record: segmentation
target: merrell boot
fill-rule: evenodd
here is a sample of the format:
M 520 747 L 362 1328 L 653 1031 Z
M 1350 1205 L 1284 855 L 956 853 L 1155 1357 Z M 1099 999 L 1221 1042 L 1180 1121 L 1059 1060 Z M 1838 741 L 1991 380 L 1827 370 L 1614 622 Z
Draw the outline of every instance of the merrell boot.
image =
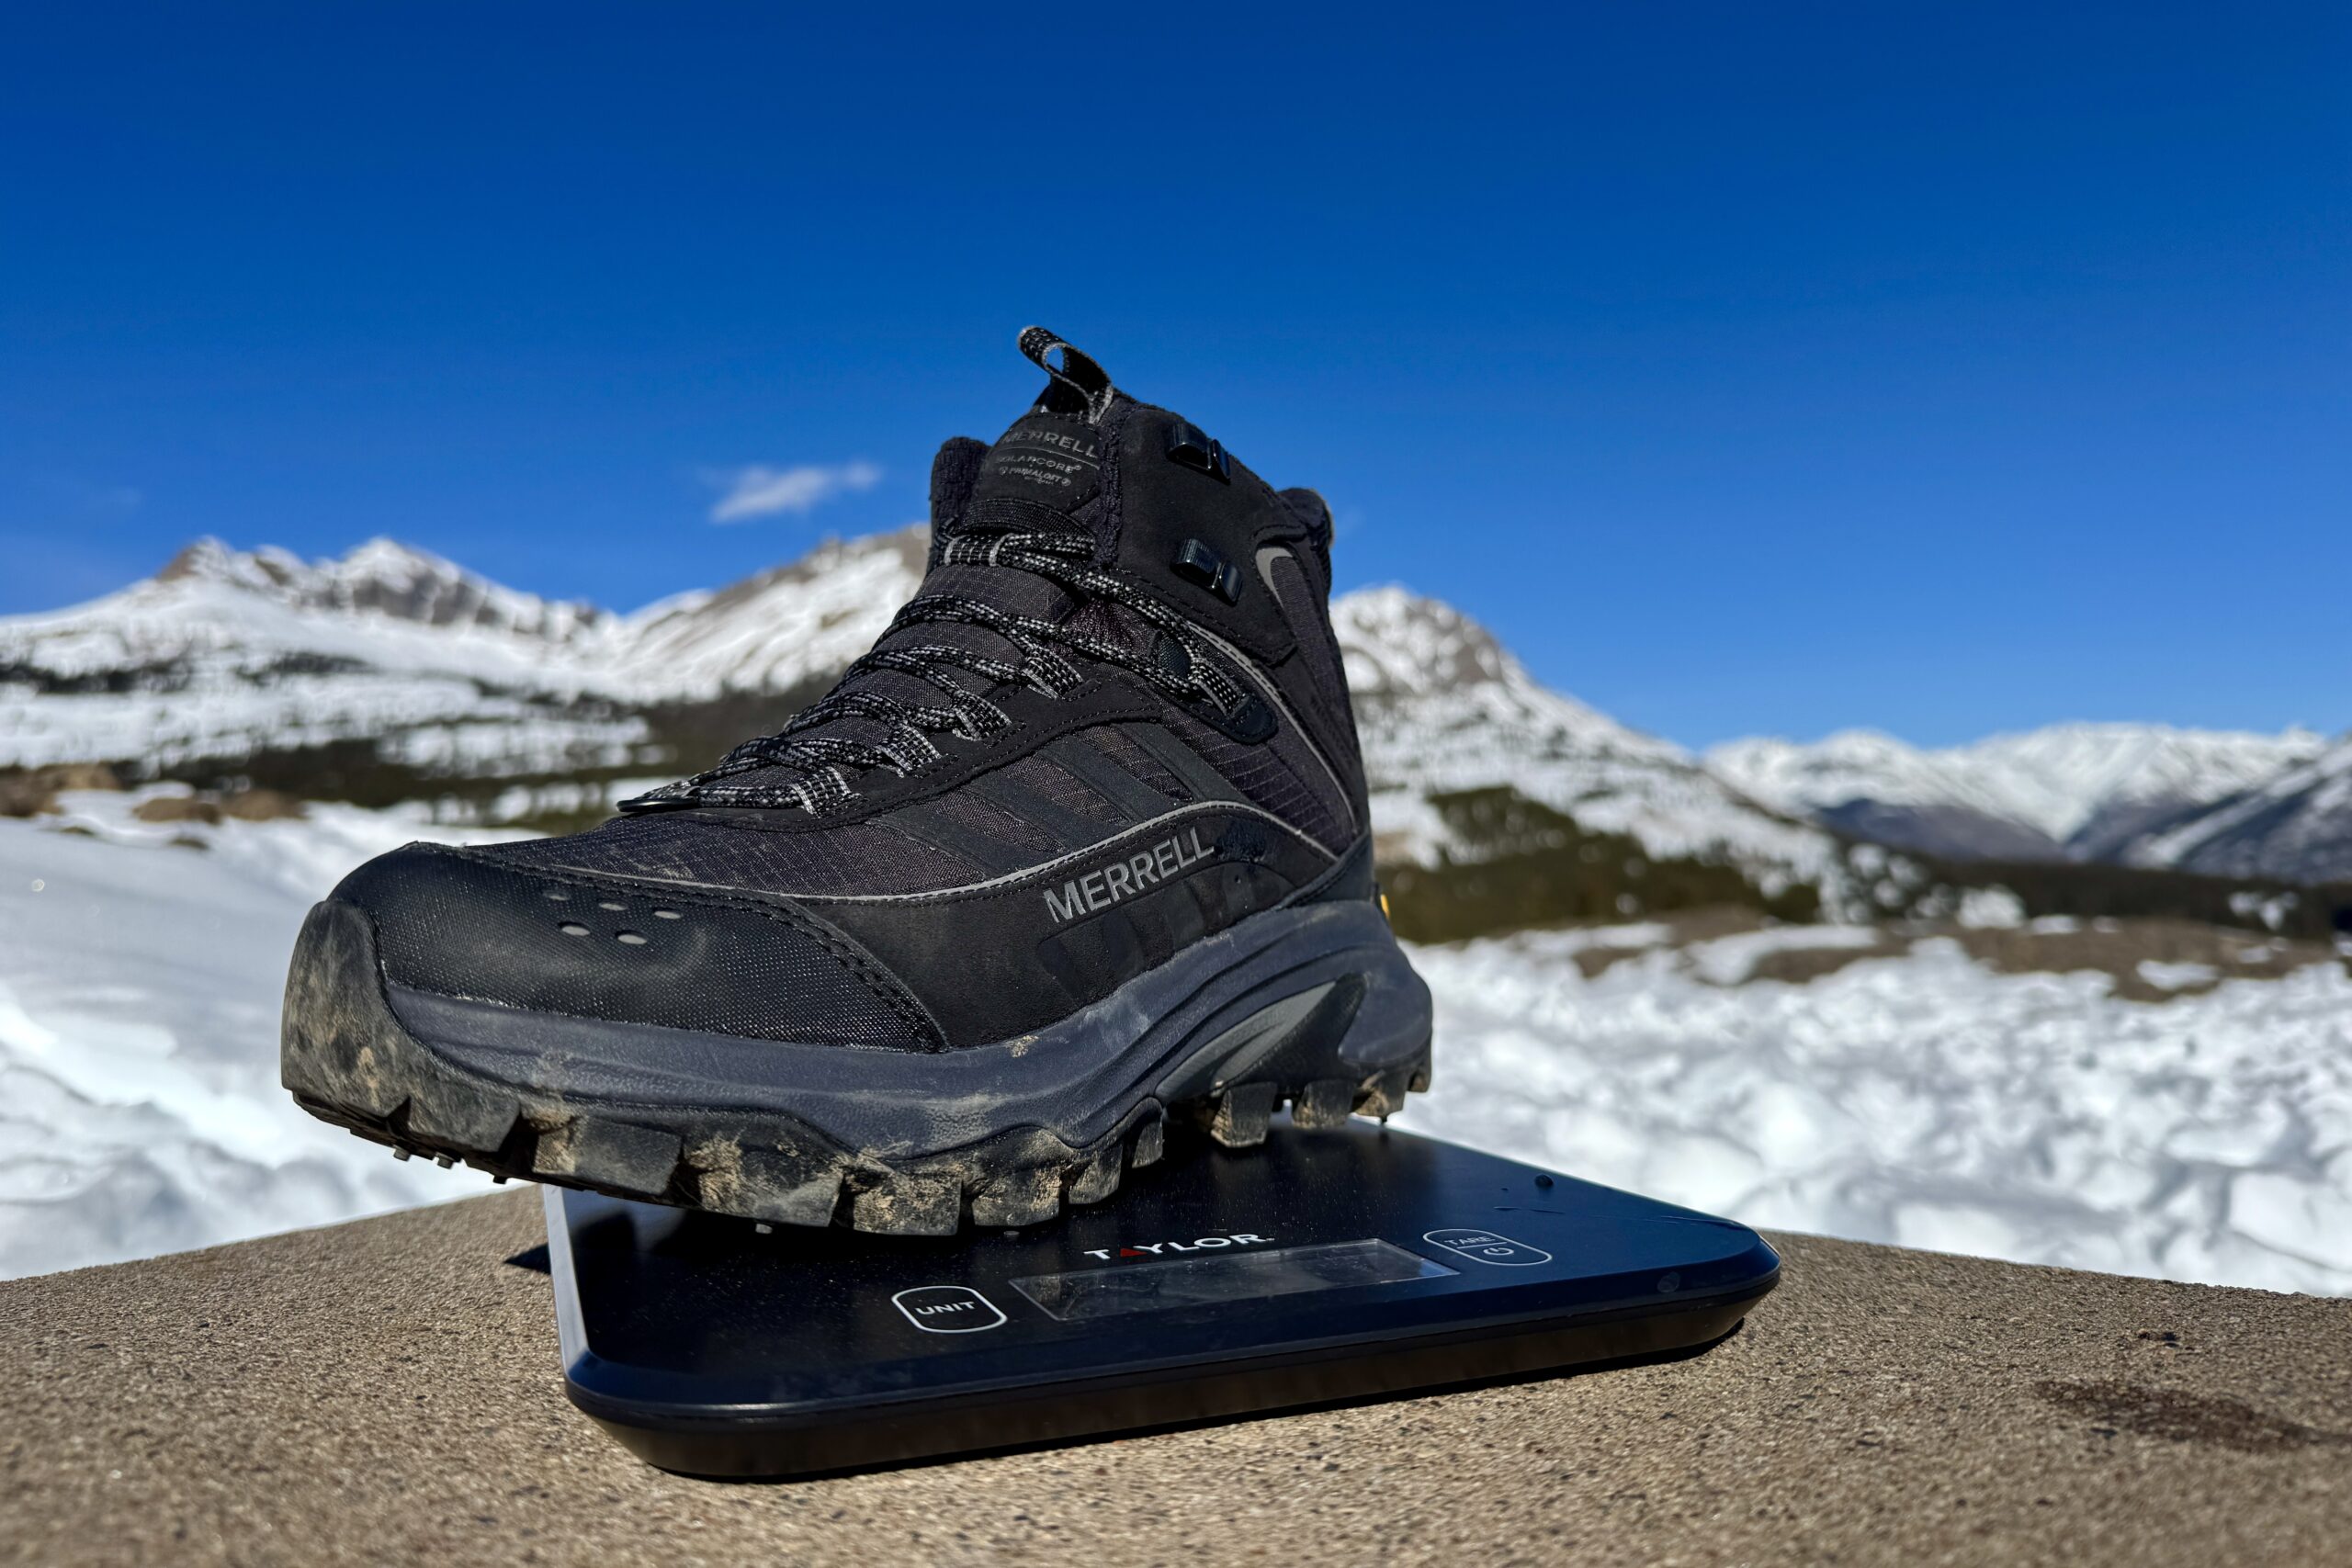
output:
M 933 465 L 931 560 L 919 593 L 824 699 L 702 774 L 626 803 L 620 817 L 586 833 L 477 849 L 414 843 L 361 866 L 310 914 L 294 956 L 283 1024 L 283 1082 L 310 1111 L 383 1144 L 509 1175 L 769 1221 L 922 1234 L 1030 1223 L 1114 1192 L 1125 1168 L 1160 1158 L 1170 1116 L 1236 1146 L 1259 1142 L 1283 1104 L 1302 1129 L 1389 1111 L 1429 1079 L 1430 998 L 1389 931 L 1374 883 L 1365 785 L 1340 658 L 1329 620 L 1330 516 L 1311 491 L 1274 491 L 1198 426 L 1117 391 L 1092 359 L 1034 327 L 1020 347 L 1049 373 L 1042 397 L 993 445 L 951 439 Z

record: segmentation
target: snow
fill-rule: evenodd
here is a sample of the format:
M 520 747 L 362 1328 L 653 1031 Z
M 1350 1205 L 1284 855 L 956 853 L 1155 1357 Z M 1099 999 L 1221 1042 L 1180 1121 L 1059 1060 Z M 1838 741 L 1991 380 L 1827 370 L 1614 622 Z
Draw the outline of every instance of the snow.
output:
M 2022 900 L 2011 890 L 2005 887 L 1969 888 L 1962 895 L 1955 918 L 1962 926 L 1974 930 L 2014 929 L 2026 924 L 2026 912 Z
M 1694 971 L 1702 979 L 1715 985 L 1736 985 L 1747 980 L 1758 960 L 1771 953 L 1803 951 L 1867 950 L 1878 944 L 1878 934 L 1871 928 L 1853 926 L 1780 926 L 1723 938 L 1705 944 L 1694 955 Z
M 404 1163 L 300 1111 L 277 1084 L 277 1013 L 287 959 L 305 909 L 355 863 L 418 835 L 408 817 L 318 807 L 307 821 L 143 824 L 130 816 L 141 796 L 78 795 L 62 818 L 0 820 L 0 1275 L 17 1275 L 193 1247 L 476 1191 L 487 1179 Z
M 1476 685 L 1505 682 L 1511 678 L 1515 663 L 1487 630 L 1447 604 L 1415 594 L 1397 584 L 1362 589 L 1338 597 L 1332 604 L 1332 620 L 1351 691 L 1359 695 L 1415 696 L 1440 694 Z M 1610 724 L 1588 708 L 1579 721 L 1590 728 Z
M 2101 974 L 1996 974 L 1937 938 L 1882 957 L 1871 928 L 1778 926 L 1677 947 L 1672 928 L 1648 921 L 1414 950 L 1439 1004 L 1436 1089 L 1406 1110 L 1403 1124 L 1766 1225 L 2171 1278 L 2352 1294 L 2352 978 L 2332 964 L 2144 1003 L 2118 1000 Z M 304 821 L 142 824 L 130 815 L 141 795 L 69 795 L 64 817 L 0 821 L 0 1276 L 134 1258 L 481 1190 L 482 1178 L 406 1163 L 298 1111 L 276 1083 L 277 1019 L 285 963 L 303 910 L 352 864 L 419 834 L 422 814 L 316 807 Z M 1851 953 L 1845 966 L 1804 985 L 1749 978 L 1766 953 L 1809 949 Z M 1574 959 L 1599 949 L 1616 958 L 1588 980 Z M 2206 986 L 2213 976 L 2154 965 L 2152 976 Z M 433 837 L 496 837 L 435 828 Z
M 208 668 L 172 692 L 51 693 L 13 701 L 11 688 L 0 683 L 0 767 L 134 759 L 157 767 L 196 759 L 243 756 L 262 749 L 291 750 L 346 739 L 383 738 L 385 757 L 448 771 L 503 773 L 615 763 L 633 756 L 650 734 L 642 718 L 580 716 L 525 698 L 487 694 L 470 678 L 367 671 L 334 675 L 300 674 L 258 681 Z
M 2156 960 L 2143 960 L 2135 966 L 2137 975 L 2151 986 L 2161 990 L 2177 990 L 2188 987 L 2211 984 L 2219 978 L 2220 971 L 2211 964 L 2197 962 L 2170 962 Z
M 2280 929 L 2285 919 L 2299 905 L 2299 895 L 2290 891 L 2267 896 L 2252 890 L 2237 890 L 2230 895 L 2228 902 L 2231 912 L 2241 919 L 2256 919 L 2265 928 L 2275 931 Z
M 1715 982 L 1746 964 L 1718 955 L 1721 942 L 1626 957 L 1587 980 L 1569 959 L 1593 933 L 1535 933 L 1414 953 L 1438 999 L 1435 1092 L 1408 1102 L 1402 1124 L 1764 1225 L 2107 1271 L 2325 1293 L 2352 1293 L 2352 976 L 2333 964 L 2150 1003 L 2118 1001 L 2103 974 L 1996 974 L 1940 938 L 1895 957 L 1864 957 L 1807 984 Z

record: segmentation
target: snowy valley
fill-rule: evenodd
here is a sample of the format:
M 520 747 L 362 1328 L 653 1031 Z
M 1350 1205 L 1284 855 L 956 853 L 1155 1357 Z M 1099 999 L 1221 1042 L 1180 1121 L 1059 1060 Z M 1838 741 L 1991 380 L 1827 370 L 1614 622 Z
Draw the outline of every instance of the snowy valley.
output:
M 1739 739 L 1710 750 L 1705 763 L 1717 775 L 1758 802 L 1861 838 L 1921 852 L 1968 859 L 2102 862 L 2318 883 L 2345 877 L 2352 857 L 2325 851 L 2318 841 L 2352 834 L 2352 818 L 2322 818 L 2338 800 L 2310 800 L 2303 837 L 2280 833 L 2267 848 L 2230 860 L 2210 845 L 2264 811 L 2245 807 L 2251 799 L 2301 794 L 2317 780 L 2308 772 L 2332 753 L 2339 759 L 2320 776 L 2352 769 L 2352 755 L 2309 729 L 2275 734 L 2187 730 L 2161 725 L 2069 724 L 1930 751 L 1871 731 L 1845 731 L 1807 746 L 1772 739 Z

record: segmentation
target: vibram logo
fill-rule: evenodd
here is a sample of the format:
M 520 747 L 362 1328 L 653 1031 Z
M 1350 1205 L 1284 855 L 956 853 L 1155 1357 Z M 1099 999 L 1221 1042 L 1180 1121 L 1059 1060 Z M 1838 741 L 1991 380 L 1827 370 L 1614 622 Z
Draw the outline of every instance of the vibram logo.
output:
M 1044 896 L 1050 916 L 1057 923 L 1064 923 L 1108 907 L 1215 857 L 1216 848 L 1203 842 L 1197 825 L 1179 831 L 1148 849 L 1066 882 L 1060 887 L 1045 889 Z

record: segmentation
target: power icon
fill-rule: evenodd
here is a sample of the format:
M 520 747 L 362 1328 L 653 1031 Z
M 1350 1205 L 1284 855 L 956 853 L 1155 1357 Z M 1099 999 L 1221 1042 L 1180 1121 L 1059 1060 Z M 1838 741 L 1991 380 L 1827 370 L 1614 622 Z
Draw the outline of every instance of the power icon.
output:
M 1498 1267 L 1531 1267 L 1553 1261 L 1552 1254 L 1487 1230 L 1458 1227 L 1426 1232 L 1424 1240 L 1476 1262 Z

